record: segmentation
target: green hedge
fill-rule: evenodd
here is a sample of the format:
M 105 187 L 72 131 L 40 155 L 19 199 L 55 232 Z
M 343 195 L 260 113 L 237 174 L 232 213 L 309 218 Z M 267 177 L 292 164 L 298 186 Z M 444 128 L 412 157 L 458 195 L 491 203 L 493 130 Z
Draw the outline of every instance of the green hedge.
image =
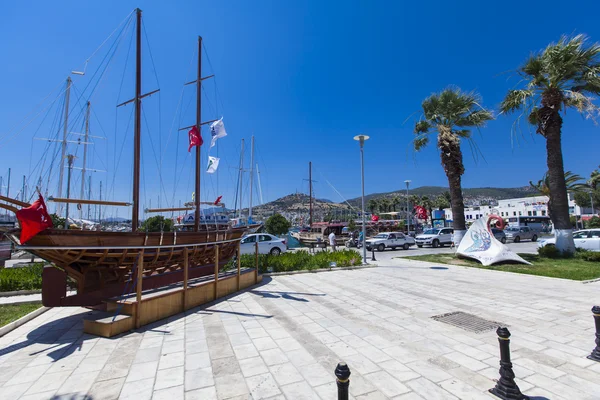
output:
M 27 267 L 5 268 L 0 269 L 0 292 L 23 290 L 32 290 L 41 289 L 42 285 L 42 277 L 43 263 L 37 263 Z
M 319 252 L 315 254 L 311 254 L 306 251 L 287 252 L 280 255 L 259 255 L 259 270 L 261 273 L 270 272 L 284 272 L 304 270 L 312 270 L 324 268 L 329 268 L 331 262 L 335 262 L 338 267 L 358 266 L 362 264 L 360 254 L 351 250 L 342 250 L 334 252 Z M 241 268 L 255 268 L 255 255 L 249 254 L 241 256 Z M 235 268 L 235 259 L 229 263 L 228 268 Z

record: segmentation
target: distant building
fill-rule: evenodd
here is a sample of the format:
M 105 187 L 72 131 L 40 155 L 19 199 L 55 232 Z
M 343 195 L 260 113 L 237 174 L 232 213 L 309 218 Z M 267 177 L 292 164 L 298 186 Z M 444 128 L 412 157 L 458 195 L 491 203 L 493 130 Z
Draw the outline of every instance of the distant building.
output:
M 516 198 L 512 199 L 498 200 L 497 206 L 478 206 L 465 208 L 465 219 L 467 224 L 471 223 L 480 218 L 493 214 L 500 216 L 507 220 L 512 217 L 525 216 L 548 216 L 548 202 L 549 198 L 546 196 L 531 196 L 533 197 Z M 570 215 L 578 216 L 582 215 L 582 209 L 576 205 L 571 193 L 569 193 L 569 211 Z M 451 221 L 453 220 L 452 210 L 449 208 L 444 209 L 446 220 Z

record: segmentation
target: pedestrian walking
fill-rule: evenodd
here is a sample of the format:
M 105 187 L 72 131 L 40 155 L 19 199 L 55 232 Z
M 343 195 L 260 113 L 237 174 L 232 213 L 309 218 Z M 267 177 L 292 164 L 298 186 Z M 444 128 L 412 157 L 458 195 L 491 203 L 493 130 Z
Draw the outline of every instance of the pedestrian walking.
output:
M 329 237 L 329 243 L 332 248 L 332 251 L 336 251 L 336 236 L 334 232 L 333 231 L 329 234 L 328 239 Z

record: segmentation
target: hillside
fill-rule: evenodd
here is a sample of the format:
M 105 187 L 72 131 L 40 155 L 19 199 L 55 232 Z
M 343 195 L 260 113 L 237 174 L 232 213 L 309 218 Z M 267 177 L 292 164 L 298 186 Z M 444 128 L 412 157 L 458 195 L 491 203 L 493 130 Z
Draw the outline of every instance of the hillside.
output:
M 483 202 L 489 204 L 496 204 L 498 200 L 510 198 L 526 197 L 536 195 L 536 191 L 530 187 L 526 186 L 524 187 L 510 188 L 497 188 L 493 187 L 473 188 L 465 188 L 463 191 L 466 205 L 479 205 Z M 303 215 L 309 213 L 309 196 L 303 193 L 295 193 L 283 197 L 268 203 L 255 207 L 252 212 L 257 215 L 268 216 L 274 213 L 283 213 L 287 215 Z M 313 199 L 313 211 L 316 218 L 328 213 L 341 213 L 349 211 L 350 207 L 344 203 L 334 203 L 329 200 L 321 199 Z M 409 195 L 426 196 L 433 198 L 448 190 L 448 188 L 436 186 L 424 186 L 409 190 Z M 404 201 L 406 195 L 406 191 L 394 191 L 383 193 L 373 193 L 365 196 L 365 200 L 383 198 L 389 198 L 394 196 L 398 196 Z M 347 202 L 358 209 L 361 207 L 361 197 L 351 199 Z

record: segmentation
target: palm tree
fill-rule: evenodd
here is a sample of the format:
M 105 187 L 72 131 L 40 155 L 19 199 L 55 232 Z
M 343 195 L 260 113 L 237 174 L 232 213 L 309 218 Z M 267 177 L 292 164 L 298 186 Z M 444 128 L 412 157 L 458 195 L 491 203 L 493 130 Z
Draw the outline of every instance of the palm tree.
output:
M 421 206 L 425 208 L 428 212 L 429 218 L 433 218 L 432 211 L 432 210 L 434 206 L 434 202 L 427 196 L 422 196 L 421 201 Z
M 554 221 L 553 217 L 554 213 L 554 207 L 551 194 L 549 174 L 547 172 L 537 183 L 529 182 L 530 186 L 535 189 L 543 195 L 549 197 L 548 206 L 548 214 L 550 218 Z M 568 171 L 564 173 L 564 179 L 566 187 L 568 192 L 578 193 L 582 191 L 589 186 L 587 184 L 579 182 L 584 179 L 580 176 L 571 172 L 572 171 Z
M 381 208 L 383 212 L 390 212 L 391 202 L 389 199 L 385 198 L 384 198 L 380 200 Z
M 453 217 L 453 225 L 455 232 L 455 242 L 459 244 L 466 229 L 461 181 L 461 177 L 464 173 L 463 157 L 460 145 L 460 139 L 471 140 L 471 131 L 465 128 L 480 128 L 488 121 L 494 118 L 492 113 L 480 106 L 479 96 L 474 92 L 466 93 L 457 88 L 448 88 L 438 94 L 433 94 L 422 102 L 423 116 L 421 120 L 416 123 L 414 131 L 416 135 L 414 142 L 415 151 L 419 151 L 429 143 L 429 135 L 437 131 L 437 146 L 440 150 L 441 162 L 447 177 L 449 184 Z
M 400 205 L 400 200 L 399 196 L 395 195 L 394 195 L 391 200 L 392 208 L 393 206 L 393 211 L 396 212 L 397 210 L 398 205 Z
M 439 209 L 437 210 L 442 210 L 450 207 L 450 203 L 448 199 L 443 195 L 439 195 L 441 196 L 437 196 L 435 200 L 435 206 Z M 444 192 L 447 193 L 449 192 Z
M 541 52 L 533 55 L 519 68 L 519 74 L 524 85 L 522 89 L 510 90 L 501 104 L 501 113 L 510 113 L 520 110 L 526 115 L 529 123 L 537 127 L 536 132 L 546 139 L 548 178 L 548 186 L 552 203 L 552 219 L 557 232 L 571 229 L 567 189 L 564 170 L 561 141 L 562 113 L 568 108 L 573 108 L 587 116 L 593 118 L 597 115 L 598 109 L 591 96 L 600 94 L 600 44 L 587 45 L 585 36 L 578 35 L 571 38 L 563 36 L 558 43 L 552 43 Z M 556 246 L 560 251 L 574 252 L 574 243 L 571 235 L 567 235 L 565 240 L 557 240 Z
M 375 214 L 377 211 L 379 207 L 379 205 L 376 199 L 370 199 L 368 202 L 368 209 L 372 212 L 370 213 Z

